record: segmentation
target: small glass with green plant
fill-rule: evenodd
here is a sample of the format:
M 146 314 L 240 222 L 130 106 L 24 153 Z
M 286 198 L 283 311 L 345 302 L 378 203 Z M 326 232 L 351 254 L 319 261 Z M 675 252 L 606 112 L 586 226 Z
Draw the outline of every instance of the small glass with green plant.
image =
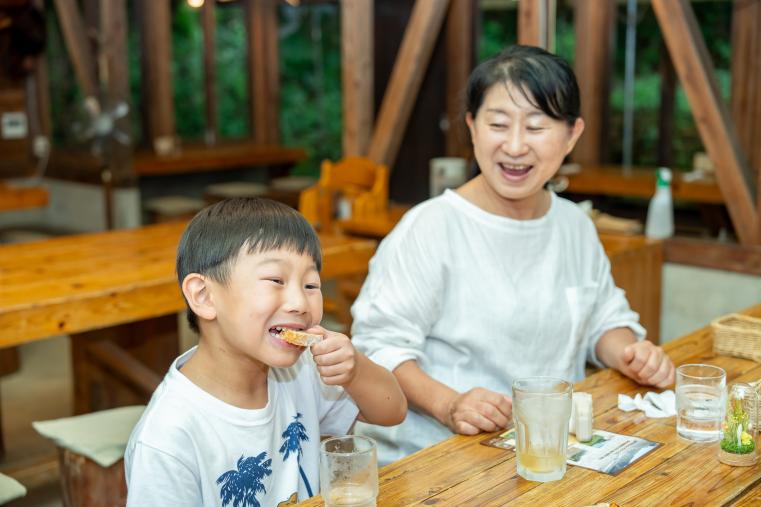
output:
M 755 464 L 758 458 L 757 441 L 757 416 L 759 400 L 757 392 L 751 385 L 744 383 L 736 383 L 731 386 L 727 399 L 727 410 L 721 427 L 722 431 L 719 453 L 719 460 L 727 464 L 738 466 L 745 466 Z

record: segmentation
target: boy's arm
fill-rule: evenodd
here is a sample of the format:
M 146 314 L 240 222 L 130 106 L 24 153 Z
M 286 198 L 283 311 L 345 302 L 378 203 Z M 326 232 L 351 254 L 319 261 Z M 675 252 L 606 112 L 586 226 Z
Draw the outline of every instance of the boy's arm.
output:
M 355 363 L 356 373 L 353 379 L 344 388 L 354 401 L 360 410 L 358 420 L 369 423 L 388 426 L 401 423 L 407 415 L 407 401 L 396 379 L 392 373 L 372 361 L 361 353 L 356 350 Z

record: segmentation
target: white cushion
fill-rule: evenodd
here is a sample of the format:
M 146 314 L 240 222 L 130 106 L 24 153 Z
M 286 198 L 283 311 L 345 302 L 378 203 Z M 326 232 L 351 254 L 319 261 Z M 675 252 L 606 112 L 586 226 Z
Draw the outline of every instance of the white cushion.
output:
M 18 498 L 25 496 L 27 492 L 26 488 L 20 483 L 14 479 L 1 473 L 0 475 L 0 504 L 4 504 Z

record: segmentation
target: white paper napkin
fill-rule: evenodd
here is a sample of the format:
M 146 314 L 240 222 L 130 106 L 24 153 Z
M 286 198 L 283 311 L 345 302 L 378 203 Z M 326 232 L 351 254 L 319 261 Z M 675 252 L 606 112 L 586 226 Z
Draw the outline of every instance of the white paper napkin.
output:
M 673 390 L 667 390 L 660 393 L 650 392 L 646 393 L 644 397 L 639 393 L 633 398 L 623 394 L 618 394 L 618 408 L 627 412 L 635 410 L 642 410 L 648 418 L 662 418 L 676 416 L 675 399 L 675 395 Z

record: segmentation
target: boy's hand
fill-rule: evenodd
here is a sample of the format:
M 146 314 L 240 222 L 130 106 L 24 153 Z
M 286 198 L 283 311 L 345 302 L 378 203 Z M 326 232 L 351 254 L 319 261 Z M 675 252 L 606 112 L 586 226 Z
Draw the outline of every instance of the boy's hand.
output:
M 621 372 L 641 384 L 664 388 L 674 383 L 675 369 L 672 361 L 664 352 L 662 348 L 646 340 L 628 345 L 623 350 Z
M 311 346 L 311 351 L 319 373 L 324 383 L 328 385 L 335 385 L 346 386 L 355 378 L 357 371 L 357 353 L 349 338 L 345 335 L 327 330 L 319 326 L 314 326 L 306 332 L 325 336 L 323 340 Z

